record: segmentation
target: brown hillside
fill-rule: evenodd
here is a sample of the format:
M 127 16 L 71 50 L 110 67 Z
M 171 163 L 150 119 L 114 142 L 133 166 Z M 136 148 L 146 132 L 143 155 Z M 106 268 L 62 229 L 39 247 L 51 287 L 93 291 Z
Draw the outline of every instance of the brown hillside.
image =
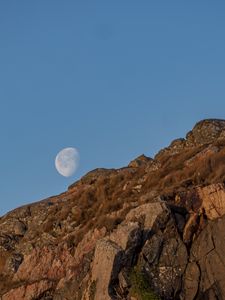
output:
M 90 172 L 60 195 L 18 208 L 0 218 L 0 300 L 42 300 L 67 300 L 78 299 L 87 300 L 128 299 L 132 300 L 147 299 L 225 299 L 225 260 L 224 256 L 225 242 L 225 120 L 212 119 L 198 122 L 184 139 L 177 139 L 153 158 L 142 155 L 135 159 L 126 167 L 119 169 L 97 169 Z

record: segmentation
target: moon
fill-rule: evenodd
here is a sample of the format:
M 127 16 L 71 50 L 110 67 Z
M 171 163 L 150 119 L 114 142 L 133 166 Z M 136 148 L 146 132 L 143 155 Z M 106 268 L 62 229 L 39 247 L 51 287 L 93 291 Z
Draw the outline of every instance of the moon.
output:
M 68 147 L 61 150 L 57 155 L 55 159 L 55 166 L 57 170 L 61 175 L 65 177 L 69 177 L 73 175 L 76 171 L 78 167 L 79 163 L 79 153 L 77 149 L 72 147 Z

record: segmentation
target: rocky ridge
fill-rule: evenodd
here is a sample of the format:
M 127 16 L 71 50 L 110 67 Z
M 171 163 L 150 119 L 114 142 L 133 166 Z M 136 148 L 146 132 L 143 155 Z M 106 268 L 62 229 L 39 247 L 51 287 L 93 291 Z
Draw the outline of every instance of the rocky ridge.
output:
M 209 119 L 197 123 L 184 139 L 177 139 L 153 158 L 142 155 L 133 161 L 126 167 L 119 169 L 98 169 L 90 172 L 60 195 L 18 208 L 0 218 L 0 300 L 68 300 L 72 299 L 95 300 L 125 299 L 129 300 L 152 299 L 179 299 L 192 300 L 225 298 L 225 259 L 223 254 L 225 247 L 225 120 Z

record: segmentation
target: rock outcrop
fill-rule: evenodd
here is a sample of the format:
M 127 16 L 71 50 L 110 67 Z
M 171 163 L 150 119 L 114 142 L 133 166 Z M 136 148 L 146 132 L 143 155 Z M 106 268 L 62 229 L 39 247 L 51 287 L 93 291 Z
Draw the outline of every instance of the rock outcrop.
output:
M 225 299 L 225 261 L 224 257 L 225 237 L 225 120 L 212 119 L 198 122 L 185 138 L 175 140 L 166 148 L 161 150 L 153 159 L 142 155 L 135 159 L 126 167 L 119 169 L 95 169 L 69 187 L 67 191 L 59 195 L 15 209 L 0 218 L 0 300 L 102 300 L 179 299 L 184 300 Z

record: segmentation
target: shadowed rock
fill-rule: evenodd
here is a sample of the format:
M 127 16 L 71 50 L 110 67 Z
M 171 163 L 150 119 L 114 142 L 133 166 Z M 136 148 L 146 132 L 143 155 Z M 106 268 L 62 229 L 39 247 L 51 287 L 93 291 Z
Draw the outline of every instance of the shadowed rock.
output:
M 225 120 L 210 119 L 198 122 L 185 138 L 174 140 L 167 148 L 163 149 L 152 159 L 144 155 L 139 156 L 126 167 L 118 169 L 105 169 L 101 168 L 91 171 L 69 187 L 66 192 L 13 210 L 0 218 L 0 300 L 7 300 L 117 300 L 149 299 L 159 297 L 164 300 L 180 300 L 225 299 L 225 262 L 224 258 L 225 240 Z

